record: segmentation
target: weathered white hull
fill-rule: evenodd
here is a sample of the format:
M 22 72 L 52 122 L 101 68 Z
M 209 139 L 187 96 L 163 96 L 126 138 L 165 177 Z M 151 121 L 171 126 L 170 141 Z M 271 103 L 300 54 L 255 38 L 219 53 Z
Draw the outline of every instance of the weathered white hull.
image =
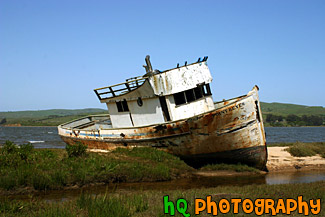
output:
M 111 128 L 102 129 L 104 125 L 96 125 L 96 120 L 93 123 L 92 129 L 73 126 L 78 120 L 70 123 L 63 124 L 58 127 L 59 134 L 66 143 L 71 144 L 77 142 L 81 142 L 92 149 L 114 149 L 118 147 L 153 147 L 160 148 L 180 157 L 190 164 L 195 165 L 218 162 L 240 162 L 252 165 L 260 169 L 264 169 L 267 161 L 267 153 L 264 130 L 258 95 L 258 88 L 254 87 L 247 95 L 226 101 L 216 103 L 216 109 L 193 117 L 181 120 L 141 127 L 115 128 Z M 87 123 L 78 126 L 87 126 Z

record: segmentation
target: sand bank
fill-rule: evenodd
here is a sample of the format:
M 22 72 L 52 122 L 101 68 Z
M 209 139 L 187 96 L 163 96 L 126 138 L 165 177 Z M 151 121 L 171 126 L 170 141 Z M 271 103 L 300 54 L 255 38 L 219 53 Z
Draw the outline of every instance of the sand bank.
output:
M 325 159 L 320 156 L 304 157 L 297 157 L 291 156 L 291 154 L 284 150 L 289 147 L 268 147 L 268 158 L 267 167 L 270 172 L 276 171 L 289 170 L 321 170 L 319 169 L 325 170 Z

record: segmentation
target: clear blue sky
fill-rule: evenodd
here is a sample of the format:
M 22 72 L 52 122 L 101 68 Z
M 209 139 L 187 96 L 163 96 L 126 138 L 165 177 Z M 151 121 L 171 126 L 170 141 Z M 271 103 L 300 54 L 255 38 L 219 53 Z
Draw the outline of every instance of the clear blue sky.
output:
M 256 84 L 260 87 L 260 100 L 266 102 L 275 102 L 290 103 L 314 106 L 325 106 L 325 1 L 289 0 L 257 1 L 231 1 L 227 0 L 195 1 L 106 1 L 57 0 L 53 1 L 35 0 L 23 1 L 1 0 L 0 5 L 0 111 L 35 110 L 58 108 L 106 108 L 98 100 L 94 93 L 93 89 L 122 82 L 127 78 L 144 74 L 143 66 L 145 55 L 150 54 L 153 68 L 161 70 L 175 67 L 177 63 L 194 62 L 198 57 L 209 56 L 208 62 L 213 78 L 212 89 L 215 101 L 234 97 L 245 94 Z

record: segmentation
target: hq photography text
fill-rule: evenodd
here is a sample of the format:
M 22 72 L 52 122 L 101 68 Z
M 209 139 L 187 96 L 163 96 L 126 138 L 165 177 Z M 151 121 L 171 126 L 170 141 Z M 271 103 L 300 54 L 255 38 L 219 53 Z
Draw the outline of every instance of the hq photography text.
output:
M 208 196 L 205 198 L 195 198 L 194 203 L 194 211 L 195 215 L 200 215 L 203 211 L 214 216 L 218 215 L 220 213 L 225 214 L 230 213 L 237 214 L 242 212 L 248 214 L 255 213 L 256 215 L 269 214 L 275 216 L 278 214 L 285 214 L 289 215 L 296 211 L 300 214 L 307 216 L 311 214 L 317 215 L 321 210 L 321 201 L 320 199 L 305 201 L 303 200 L 303 196 L 298 196 L 297 198 L 277 199 L 277 200 L 266 198 L 258 198 L 254 200 L 248 198 L 244 199 L 239 198 L 227 199 L 222 199 L 214 201 L 212 200 L 212 196 Z M 191 215 L 189 211 L 189 203 L 186 199 L 180 198 L 175 201 L 176 202 L 171 201 L 167 194 L 163 199 L 164 214 L 168 214 L 173 217 L 177 212 L 181 214 L 185 217 L 190 217 Z

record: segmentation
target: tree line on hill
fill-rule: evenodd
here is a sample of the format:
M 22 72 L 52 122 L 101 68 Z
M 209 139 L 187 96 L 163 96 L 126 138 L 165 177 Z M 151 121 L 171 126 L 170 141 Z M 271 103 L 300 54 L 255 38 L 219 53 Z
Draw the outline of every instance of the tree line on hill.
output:
M 268 114 L 267 113 L 265 122 L 269 124 L 272 126 L 320 126 L 325 125 L 325 116 L 317 115 L 304 115 L 300 116 L 294 115 L 281 116 L 281 115 Z

